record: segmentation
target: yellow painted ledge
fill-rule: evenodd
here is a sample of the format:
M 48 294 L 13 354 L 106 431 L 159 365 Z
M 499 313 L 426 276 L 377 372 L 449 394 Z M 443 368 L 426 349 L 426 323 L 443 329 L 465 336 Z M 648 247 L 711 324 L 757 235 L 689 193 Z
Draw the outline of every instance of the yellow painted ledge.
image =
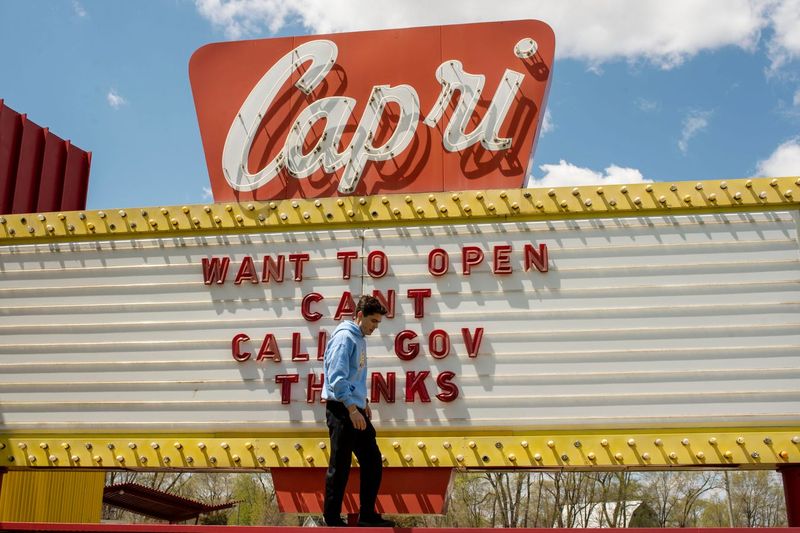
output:
M 536 468 L 626 468 L 639 469 L 694 466 L 731 466 L 760 469 L 774 469 L 776 465 L 800 463 L 800 427 L 766 427 L 762 428 L 711 428 L 552 432 L 499 431 L 495 434 L 477 433 L 472 437 L 448 432 L 386 435 L 379 430 L 378 442 L 384 456 L 384 464 L 389 467 Z M 36 434 L 0 434 L 0 466 L 10 469 L 67 468 L 140 469 L 168 468 L 204 470 L 328 466 L 329 450 L 327 435 L 310 435 L 199 436 L 195 434 L 144 435 Z
M 712 181 L 569 187 L 554 188 L 474 191 L 422 194 L 331 198 L 311 200 L 296 199 L 279 201 L 134 208 L 0 216 L 0 245 L 42 242 L 144 238 L 222 234 L 236 234 L 388 226 L 454 224 L 476 222 L 576 219 L 583 218 L 647 216 L 719 212 L 800 209 L 800 177 L 783 177 Z

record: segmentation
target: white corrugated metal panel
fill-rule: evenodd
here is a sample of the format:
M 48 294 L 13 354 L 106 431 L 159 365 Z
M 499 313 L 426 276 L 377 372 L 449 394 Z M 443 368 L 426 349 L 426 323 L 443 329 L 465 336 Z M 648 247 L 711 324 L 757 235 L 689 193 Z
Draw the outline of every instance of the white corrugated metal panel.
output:
M 800 421 L 800 266 L 795 213 L 742 213 L 738 214 L 383 229 L 12 246 L 0 249 L 0 377 L 1 429 L 252 431 L 324 428 L 324 408 L 306 403 L 307 374 L 322 372 L 315 350 L 318 331 L 334 329 L 333 315 L 342 292 L 397 291 L 397 310 L 368 341 L 371 372 L 397 372 L 397 402 L 379 405 L 375 414 L 383 427 L 524 427 L 537 428 L 639 425 L 680 426 L 708 424 L 795 423 Z M 291 280 L 295 268 L 287 259 L 284 283 L 232 284 L 243 257 L 254 256 L 259 273 L 262 256 L 309 252 L 302 283 Z M 238 363 L 231 357 L 231 339 L 242 331 L 253 339 L 246 347 L 257 350 L 265 333 L 276 335 L 284 360 Z M 356 250 L 361 258 L 376 249 L 389 256 L 389 274 L 377 280 L 363 273 L 361 260 L 353 262 L 353 278 L 343 281 L 337 251 Z M 225 285 L 204 285 L 200 260 L 214 256 L 233 258 Z M 431 371 L 426 383 L 432 402 L 404 402 L 406 371 Z M 394 336 L 404 328 L 417 332 L 423 350 L 413 361 L 401 361 L 394 353 Z M 522 270 L 524 245 L 545 243 L 549 251 L 549 272 Z M 460 397 L 450 404 L 437 400 L 437 374 L 454 371 Z M 453 350 L 442 360 L 428 354 L 428 334 L 438 328 L 449 333 Z M 428 253 L 436 246 L 450 253 L 450 272 L 439 278 L 427 272 Z M 468 276 L 461 274 L 461 246 L 483 247 L 487 258 Z M 511 275 L 492 274 L 492 247 L 511 244 Z M 312 307 L 325 316 L 313 324 L 301 318 L 300 303 L 308 292 L 319 292 L 325 299 Z M 289 405 L 282 404 L 275 374 L 300 373 Z M 470 359 L 460 330 L 486 328 L 478 356 Z M 423 319 L 416 319 L 408 289 L 431 288 Z M 291 361 L 292 333 L 298 332 L 311 361 Z

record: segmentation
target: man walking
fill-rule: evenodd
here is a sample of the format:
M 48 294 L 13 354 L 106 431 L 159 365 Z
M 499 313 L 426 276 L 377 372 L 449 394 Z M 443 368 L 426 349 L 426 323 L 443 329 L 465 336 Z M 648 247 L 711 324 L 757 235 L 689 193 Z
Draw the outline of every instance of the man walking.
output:
M 342 504 L 354 452 L 360 464 L 360 501 L 359 526 L 392 527 L 394 523 L 381 517 L 374 508 L 382 476 L 382 463 L 381 454 L 376 442 L 376 433 L 371 421 L 371 411 L 368 404 L 366 380 L 367 375 L 366 346 L 365 337 L 372 334 L 387 312 L 377 299 L 371 296 L 362 296 L 358 302 L 354 321 L 343 321 L 333 332 L 327 344 L 324 356 L 324 384 L 322 396 L 326 401 L 326 417 L 331 443 L 330 458 L 325 487 L 324 518 L 326 525 L 334 527 L 343 527 L 347 525 L 341 518 Z

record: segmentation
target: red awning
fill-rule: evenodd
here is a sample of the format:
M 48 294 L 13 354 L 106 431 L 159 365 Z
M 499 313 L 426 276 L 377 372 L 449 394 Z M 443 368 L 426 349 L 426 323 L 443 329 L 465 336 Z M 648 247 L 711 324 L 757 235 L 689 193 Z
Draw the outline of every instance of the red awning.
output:
M 104 487 L 103 503 L 121 508 L 136 513 L 174 523 L 197 518 L 202 514 L 232 507 L 238 503 L 237 501 L 216 505 L 209 505 L 189 499 L 146 487 L 135 483 L 124 483 Z

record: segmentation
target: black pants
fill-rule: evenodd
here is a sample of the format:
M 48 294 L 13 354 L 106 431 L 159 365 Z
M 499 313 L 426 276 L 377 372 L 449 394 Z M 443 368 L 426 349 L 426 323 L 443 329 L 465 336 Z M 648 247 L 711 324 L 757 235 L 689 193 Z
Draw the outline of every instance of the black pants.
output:
M 360 467 L 360 513 L 362 517 L 372 516 L 376 514 L 375 503 L 382 476 L 382 463 L 381 454 L 376 442 L 376 432 L 365 412 L 359 409 L 366 422 L 366 430 L 356 430 L 352 423 L 347 408 L 341 402 L 330 401 L 326 402 L 326 416 L 330 439 L 330 460 L 326 477 L 324 511 L 324 516 L 328 518 L 340 517 L 345 490 L 349 476 L 353 452 L 356 454 Z

